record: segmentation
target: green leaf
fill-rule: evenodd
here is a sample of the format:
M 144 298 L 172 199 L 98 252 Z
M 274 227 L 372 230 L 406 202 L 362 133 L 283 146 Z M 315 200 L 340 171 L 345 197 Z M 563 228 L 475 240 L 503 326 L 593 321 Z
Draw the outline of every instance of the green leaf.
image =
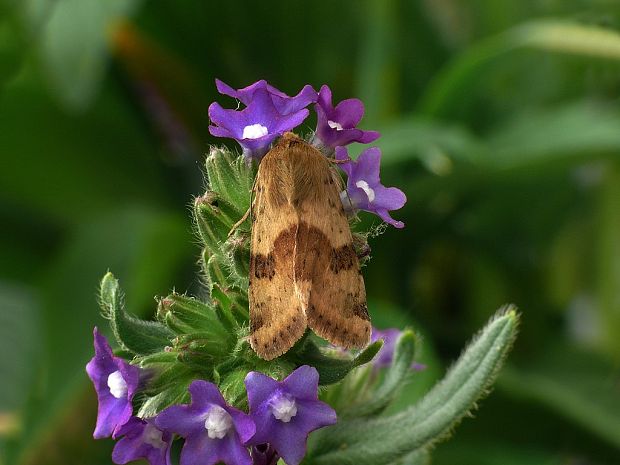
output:
M 345 415 L 350 416 L 367 416 L 377 414 L 386 408 L 396 397 L 405 385 L 412 370 L 411 366 L 415 359 L 416 351 L 418 340 L 415 333 L 410 330 L 405 330 L 396 343 L 393 360 L 382 382 L 373 394 L 371 398 L 363 402 L 354 404 L 348 409 Z
M 480 85 L 480 76 L 484 74 L 497 58 L 515 50 L 528 49 L 587 57 L 614 60 L 620 60 L 620 34 L 616 31 L 595 26 L 566 21 L 550 20 L 529 22 L 497 35 L 484 40 L 469 48 L 460 56 L 446 66 L 437 76 L 427 90 L 421 101 L 419 109 L 421 113 L 438 117 L 446 116 L 452 113 L 473 93 L 473 89 Z
M 111 272 L 107 272 L 101 282 L 100 289 L 100 303 L 104 317 L 108 318 L 116 338 L 123 348 L 136 354 L 143 355 L 159 352 L 165 348 L 176 335 L 162 324 L 154 321 L 143 320 L 130 315 L 124 310 L 123 297 L 118 282 Z
M 13 431 L 11 425 L 17 426 L 19 422 L 18 418 L 20 410 L 27 399 L 28 389 L 33 381 L 38 367 L 41 348 L 39 312 L 39 302 L 32 289 L 4 281 L 0 281 L 0 350 L 4 354 L 12 354 L 0 358 L 0 379 L 8 381 L 0 384 L 0 413 L 4 418 L 1 422 L 0 429 L 5 433 Z
M 353 369 L 371 361 L 379 351 L 383 345 L 383 341 L 379 340 L 369 345 L 353 359 L 346 359 L 331 357 L 324 355 L 314 343 L 310 341 L 304 344 L 299 352 L 291 350 L 284 357 L 290 359 L 298 365 L 307 364 L 316 368 L 319 373 L 319 385 L 326 385 L 332 384 L 341 380 Z
M 533 165 L 563 160 L 578 159 L 586 160 L 591 159 L 592 153 L 610 153 L 615 157 L 620 149 L 620 135 L 617 129 L 620 124 L 620 113 L 613 109 L 593 104 L 573 103 L 548 110 L 521 114 L 494 132 L 488 139 L 488 156 L 484 163 L 499 169 L 510 169 L 528 167 Z
M 498 388 L 516 398 L 525 399 L 550 408 L 567 419 L 580 425 L 620 449 L 620 407 L 616 382 L 618 371 L 617 365 L 595 353 L 576 348 L 573 344 L 564 343 L 546 346 L 535 359 L 525 366 L 507 365 L 498 380 Z
M 359 419 L 341 422 L 323 431 L 314 450 L 311 463 L 323 465 L 371 464 L 375 465 L 388 464 L 408 454 L 427 448 L 446 436 L 463 417 L 475 406 L 477 401 L 486 394 L 496 377 L 515 338 L 519 318 L 514 307 L 507 307 L 499 312 L 477 336 L 446 375 L 419 403 L 391 416 L 372 419 Z
M 452 124 L 448 124 L 423 118 L 404 118 L 379 127 L 382 135 L 380 146 L 386 156 L 382 158 L 382 166 L 388 166 L 414 158 L 419 159 L 432 173 L 440 175 L 447 174 L 452 168 L 454 161 L 477 162 L 486 152 L 486 146 L 464 127 Z
M 431 455 L 429 451 L 425 449 L 420 449 L 406 455 L 394 461 L 389 465 L 431 465 Z
M 49 2 L 41 9 L 31 9 L 27 7 L 33 2 L 15 2 L 16 7 L 30 31 L 39 50 L 42 61 L 53 89 L 64 104 L 73 109 L 83 109 L 93 100 L 100 85 L 107 67 L 111 34 L 116 26 L 136 9 L 141 0 L 111 0 L 103 2 L 96 0 L 64 0 L 55 2 Z M 43 10 L 43 19 L 38 13 Z

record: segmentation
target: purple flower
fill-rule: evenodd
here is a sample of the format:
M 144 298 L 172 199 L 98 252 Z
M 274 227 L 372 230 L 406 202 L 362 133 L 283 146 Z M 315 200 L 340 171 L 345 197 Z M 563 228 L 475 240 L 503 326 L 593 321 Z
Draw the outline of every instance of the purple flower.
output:
M 398 328 L 390 328 L 382 330 L 372 327 L 371 343 L 381 339 L 383 342 L 382 348 L 372 362 L 373 366 L 377 368 L 382 368 L 391 365 L 394 355 L 396 344 L 402 333 Z M 425 365 L 418 363 L 413 363 L 410 368 L 417 371 L 426 369 Z
M 322 427 L 336 423 L 336 412 L 328 405 L 318 400 L 318 387 L 319 375 L 315 368 L 306 365 L 298 368 L 281 382 L 275 380 L 259 372 L 250 372 L 245 379 L 248 396 L 250 415 L 256 425 L 256 433 L 249 443 L 253 445 L 270 444 L 288 465 L 298 465 L 305 455 L 307 437 L 310 432 Z
M 177 434 L 185 438 L 185 443 L 182 450 L 180 460 L 180 465 L 213 465 L 219 462 L 223 462 L 229 465 L 251 465 L 252 461 L 248 452 L 244 445 L 255 433 L 255 425 L 248 415 L 226 404 L 216 385 L 203 380 L 197 380 L 191 383 L 189 390 L 192 399 L 190 405 L 174 405 L 162 411 L 155 419 L 155 425 L 163 431 Z
M 318 93 L 309 85 L 304 86 L 300 92 L 295 96 L 291 97 L 270 85 L 265 80 L 261 80 L 247 87 L 236 90 L 218 79 L 215 79 L 216 86 L 219 93 L 235 98 L 247 106 L 252 102 L 254 95 L 257 91 L 267 91 L 272 101 L 278 112 L 282 115 L 287 115 L 298 111 L 317 101 Z
M 387 211 L 399 209 L 406 203 L 406 196 L 402 191 L 394 187 L 386 188 L 380 182 L 379 172 L 380 168 L 381 150 L 376 147 L 369 148 L 362 152 L 356 161 L 350 160 L 346 147 L 336 147 L 336 160 L 348 161 L 339 165 L 347 175 L 347 190 L 348 198 L 344 195 L 343 200 L 346 206 L 350 201 L 350 208 L 368 211 L 376 214 L 386 222 L 397 228 L 403 228 L 405 223 L 392 219 Z
M 132 414 L 132 406 L 131 402 L 139 383 L 140 368 L 131 365 L 122 359 L 113 356 L 112 351 L 105 337 L 99 333 L 95 326 L 94 336 L 95 355 L 86 366 L 86 370 L 94 385 L 98 398 L 98 413 L 96 426 L 93 436 L 98 439 L 116 435 L 119 428 L 129 420 Z
M 218 137 L 225 137 L 235 139 L 243 147 L 244 156 L 248 159 L 254 158 L 259 160 L 267 151 L 274 139 L 285 132 L 293 129 L 303 122 L 310 112 L 305 107 L 289 113 L 282 113 L 275 103 L 271 93 L 265 88 L 257 87 L 251 92 L 243 93 L 244 99 L 247 103 L 247 107 L 240 111 L 223 109 L 216 101 L 209 106 L 209 116 L 214 125 L 209 125 L 209 130 L 212 135 Z M 289 102 L 280 102 L 279 105 L 287 111 L 289 107 L 296 108 Z
M 327 85 L 323 85 L 319 91 L 317 104 L 315 106 L 317 114 L 317 125 L 315 137 L 318 141 L 317 145 L 332 148 L 349 144 L 353 142 L 365 143 L 369 143 L 377 139 L 380 135 L 377 131 L 365 131 L 356 128 L 364 113 L 364 107 L 362 102 L 358 99 L 351 99 L 343 100 L 334 107 L 332 104 L 332 93 L 330 89 Z
M 391 365 L 393 358 L 396 343 L 401 334 L 400 330 L 396 328 L 390 328 L 382 330 L 372 327 L 371 343 L 381 339 L 383 342 L 383 346 L 373 360 L 373 365 L 379 368 Z
M 170 449 L 172 441 L 172 435 L 168 432 L 164 432 L 157 428 L 150 419 L 146 421 L 135 417 L 133 417 L 117 431 L 117 437 L 123 436 L 117 443 L 114 448 L 112 454 L 113 461 L 117 464 L 125 464 L 134 460 L 145 459 L 152 465 L 170 465 Z

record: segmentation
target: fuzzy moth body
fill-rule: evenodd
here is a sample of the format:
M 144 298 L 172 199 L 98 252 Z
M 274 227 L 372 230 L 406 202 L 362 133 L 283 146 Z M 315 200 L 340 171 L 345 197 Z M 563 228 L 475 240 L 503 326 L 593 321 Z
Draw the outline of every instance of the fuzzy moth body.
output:
M 250 333 L 250 345 L 262 359 L 270 360 L 287 352 L 309 327 L 317 334 L 335 345 L 347 348 L 361 348 L 369 343 L 371 330 L 370 319 L 367 310 L 365 289 L 358 259 L 352 244 L 352 235 L 340 198 L 341 180 L 323 154 L 293 133 L 286 133 L 261 161 L 255 182 L 252 206 L 252 229 L 249 283 Z

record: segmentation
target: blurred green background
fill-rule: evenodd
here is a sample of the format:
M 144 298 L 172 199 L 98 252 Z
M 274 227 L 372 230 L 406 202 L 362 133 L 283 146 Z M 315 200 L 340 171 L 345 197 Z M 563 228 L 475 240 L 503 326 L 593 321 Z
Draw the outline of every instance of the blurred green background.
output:
M 223 143 L 208 134 L 207 104 L 217 99 L 225 106 L 234 107 L 233 100 L 216 95 L 214 77 L 240 88 L 262 78 L 292 95 L 305 84 L 330 84 L 336 100 L 356 96 L 367 105 L 362 127 L 382 131 L 383 182 L 403 189 L 410 200 L 394 216 L 407 222 L 404 230 L 389 229 L 371 242 L 374 257 L 364 273 L 376 326 L 412 325 L 425 335 L 423 360 L 430 368 L 413 379 L 399 404 L 411 402 L 434 382 L 471 336 L 500 305 L 510 300 L 524 312 L 520 338 L 491 396 L 434 453 L 434 465 L 620 465 L 620 2 L 609 0 L 348 0 L 244 2 L 95 0 L 0 0 L 0 433 L 0 464 L 109 464 L 112 441 L 92 441 L 97 402 L 83 367 L 92 354 L 92 326 L 107 326 L 99 315 L 95 294 L 99 279 L 110 268 L 122 282 L 130 310 L 147 317 L 155 308 L 153 297 L 174 289 L 200 295 L 196 244 L 190 217 L 191 199 L 203 191 L 202 164 L 209 145 Z M 308 133 L 315 125 L 309 119 L 300 130 Z M 367 224 L 378 224 L 374 216 L 362 214 Z

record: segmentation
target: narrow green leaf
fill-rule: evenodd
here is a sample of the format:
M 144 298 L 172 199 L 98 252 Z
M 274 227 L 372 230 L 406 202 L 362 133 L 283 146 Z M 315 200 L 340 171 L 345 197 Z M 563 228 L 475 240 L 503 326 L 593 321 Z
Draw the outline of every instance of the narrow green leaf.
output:
M 96 0 L 67 0 L 60 2 L 53 2 L 49 7 L 46 20 L 40 24 L 41 28 L 33 35 L 40 50 L 40 55 L 52 85 L 62 102 L 73 109 L 83 109 L 94 99 L 107 67 L 110 32 L 124 19 L 131 15 L 141 0 L 114 0 L 103 2 Z M 25 14 L 29 13 L 28 8 L 23 8 Z M 17 2 L 27 4 L 32 2 Z
M 341 422 L 325 431 L 317 442 L 312 463 L 323 465 L 371 464 L 375 465 L 388 464 L 406 455 L 430 446 L 447 435 L 456 424 L 475 406 L 477 401 L 489 391 L 515 338 L 519 318 L 514 306 L 501 310 L 477 336 L 442 380 L 417 404 L 395 415 L 371 419 L 359 419 Z
M 498 388 L 512 397 L 542 405 L 552 410 L 570 422 L 575 423 L 603 439 L 616 448 L 620 448 L 620 404 L 618 400 L 617 378 L 618 366 L 598 353 L 583 350 L 570 343 L 547 344 L 540 355 L 526 365 L 517 367 L 513 365 L 506 366 L 498 380 Z
M 497 58 L 517 49 L 529 49 L 568 54 L 592 58 L 620 60 L 620 34 L 616 31 L 595 26 L 566 21 L 548 20 L 525 23 L 510 30 L 484 40 L 469 48 L 459 57 L 447 65 L 433 82 L 421 100 L 419 111 L 427 115 L 447 116 L 463 103 L 463 98 L 467 98 L 473 93 L 473 89 L 480 85 L 480 77 Z
M 620 122 L 620 114 L 616 110 L 603 106 L 598 106 L 593 104 L 573 103 L 548 110 L 521 114 L 494 132 L 488 139 L 488 152 L 491 156 L 485 157 L 484 161 L 488 166 L 503 170 L 530 167 L 534 165 L 578 158 L 585 160 L 591 159 L 592 153 L 609 153 L 615 157 L 620 149 L 620 135 L 617 129 Z
M 413 331 L 409 330 L 403 332 L 396 344 L 393 361 L 387 372 L 383 381 L 369 400 L 351 406 L 349 416 L 367 416 L 376 414 L 386 408 L 390 403 L 399 393 L 404 386 L 412 370 L 411 366 L 414 361 L 416 352 L 417 338 Z
M 379 340 L 371 344 L 360 353 L 353 359 L 346 359 L 330 357 L 323 354 L 315 344 L 311 342 L 304 344 L 300 352 L 292 354 L 289 352 L 288 358 L 290 358 L 297 364 L 307 364 L 316 368 L 319 373 L 319 385 L 326 385 L 332 384 L 341 380 L 353 369 L 371 361 L 379 351 L 383 345 L 383 341 Z
M 389 465 L 429 465 L 431 462 L 431 455 L 429 451 L 425 449 L 419 449 L 396 460 Z
M 123 298 L 117 280 L 109 271 L 101 281 L 100 292 L 100 303 L 104 316 L 109 319 L 115 336 L 122 347 L 136 354 L 144 355 L 159 352 L 169 344 L 175 334 L 159 322 L 143 320 L 130 315 L 124 311 Z

